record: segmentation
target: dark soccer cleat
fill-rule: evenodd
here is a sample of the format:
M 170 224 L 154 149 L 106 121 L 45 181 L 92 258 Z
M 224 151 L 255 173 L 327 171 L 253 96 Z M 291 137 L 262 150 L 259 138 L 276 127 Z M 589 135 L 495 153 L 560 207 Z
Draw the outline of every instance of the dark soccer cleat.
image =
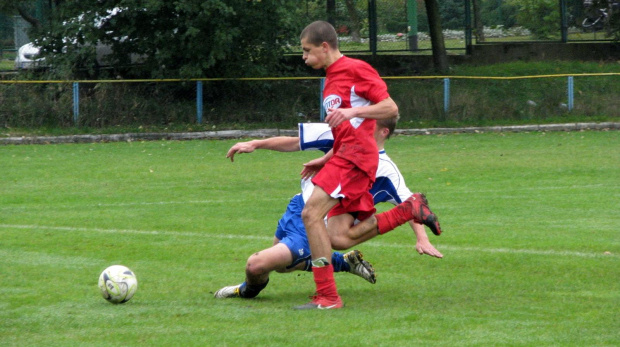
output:
M 372 284 L 376 283 L 376 278 L 375 271 L 372 265 L 367 261 L 363 259 L 363 255 L 361 251 L 353 250 L 348 252 L 343 255 L 345 262 L 349 264 L 350 268 L 349 272 L 363 278 Z
M 311 297 L 312 301 L 306 304 L 299 306 L 294 307 L 294 309 L 301 310 L 320 309 L 324 310 L 331 309 L 336 309 L 344 307 L 341 297 L 339 296 L 335 299 L 331 300 L 323 296 L 316 295 Z
M 423 224 L 430 228 L 432 232 L 436 235 L 440 235 L 442 231 L 437 217 L 430 209 L 426 198 L 424 194 L 419 193 L 415 193 L 401 204 L 402 208 L 407 210 L 411 215 L 414 222 L 418 223 Z

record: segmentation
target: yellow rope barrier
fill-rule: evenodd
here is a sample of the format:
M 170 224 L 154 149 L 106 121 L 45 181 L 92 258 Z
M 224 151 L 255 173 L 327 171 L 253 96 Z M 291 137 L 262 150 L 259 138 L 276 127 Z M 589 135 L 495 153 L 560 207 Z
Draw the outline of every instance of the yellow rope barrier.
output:
M 0 80 L 0 84 L 43 84 L 90 83 L 149 83 L 194 82 L 201 81 L 205 82 L 220 81 L 262 81 L 295 80 L 317 80 L 323 77 L 277 77 L 253 78 L 249 78 L 203 78 L 181 79 L 131 79 L 127 80 L 121 79 L 99 80 Z M 620 76 L 620 73 L 592 73 L 570 74 L 554 74 L 542 75 L 520 76 L 426 76 L 385 76 L 382 78 L 386 80 L 427 79 L 476 79 L 499 80 L 533 79 L 542 78 L 579 77 L 602 76 Z
M 580 74 L 556 74 L 542 75 L 520 76 L 503 76 L 505 77 L 497 76 L 402 76 L 382 77 L 385 79 L 451 79 L 480 79 L 503 80 L 528 79 L 545 78 L 550 78 L 571 77 L 569 76 L 577 77 L 600 76 L 620 76 L 620 73 L 584 73 Z

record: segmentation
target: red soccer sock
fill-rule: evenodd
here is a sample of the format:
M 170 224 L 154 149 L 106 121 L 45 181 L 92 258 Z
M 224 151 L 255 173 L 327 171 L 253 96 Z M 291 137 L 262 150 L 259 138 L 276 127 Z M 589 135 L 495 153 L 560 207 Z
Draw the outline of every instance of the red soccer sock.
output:
M 332 264 L 321 267 L 313 267 L 312 269 L 316 286 L 316 290 L 318 295 L 333 299 L 337 298 L 338 294 L 336 285 L 334 277 L 334 272 Z
M 400 204 L 395 207 L 389 210 L 375 215 L 377 222 L 377 226 L 379 234 L 384 234 L 394 229 L 399 226 L 404 224 L 411 219 L 410 215 L 405 207 Z

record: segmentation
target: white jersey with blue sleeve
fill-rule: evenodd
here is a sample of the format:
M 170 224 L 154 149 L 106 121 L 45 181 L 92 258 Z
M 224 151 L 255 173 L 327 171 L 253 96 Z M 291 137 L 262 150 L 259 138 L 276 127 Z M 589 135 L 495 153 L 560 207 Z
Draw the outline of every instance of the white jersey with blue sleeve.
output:
M 379 153 L 379 163 L 376 176 L 376 180 L 370 191 L 373 196 L 375 205 L 382 202 L 388 202 L 397 205 L 412 195 L 412 193 L 406 185 L 403 177 L 396 165 L 382 149 Z M 300 146 L 301 150 L 319 150 L 327 153 L 333 145 L 333 135 L 329 126 L 325 123 L 299 123 L 299 130 Z M 304 197 L 305 202 L 310 195 L 312 188 L 312 184 L 308 182 L 302 182 L 302 189 Z
M 327 123 L 298 123 L 299 128 L 300 148 L 302 151 L 311 150 L 319 150 L 326 153 L 333 148 L 334 138 L 331 129 Z
M 376 179 L 369 192 L 373 195 L 374 203 L 375 205 L 381 202 L 388 202 L 396 205 L 402 202 L 408 198 L 413 194 L 406 185 L 404 179 L 397 166 L 385 152 L 385 150 L 380 150 L 379 155 L 379 163 L 376 176 Z

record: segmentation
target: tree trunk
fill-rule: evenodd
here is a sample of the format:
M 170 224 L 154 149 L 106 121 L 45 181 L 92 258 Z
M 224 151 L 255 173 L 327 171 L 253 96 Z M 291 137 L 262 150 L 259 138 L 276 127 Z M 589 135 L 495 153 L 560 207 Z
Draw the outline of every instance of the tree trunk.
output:
M 20 6 L 19 7 L 18 5 L 17 10 L 21 17 L 29 23 L 34 28 L 39 28 L 40 24 L 39 20 L 33 16 L 32 16 Z
M 361 23 L 355 4 L 354 0 L 347 0 L 345 1 L 351 22 L 350 33 L 352 41 L 357 43 L 361 42 L 361 37 L 360 33 L 361 27 Z
M 476 38 L 476 42 L 485 42 L 484 29 L 481 16 L 481 10 L 479 2 L 479 0 L 471 0 L 473 5 L 474 19 L 475 34 Z
M 436 71 L 440 73 L 445 73 L 448 71 L 449 67 L 442 29 L 438 3 L 437 0 L 424 0 L 428 18 L 429 26 L 429 32 L 431 40 L 434 66 Z
M 335 27 L 336 26 L 335 21 L 335 15 L 336 9 L 335 0 L 327 0 L 326 3 L 327 21 Z

